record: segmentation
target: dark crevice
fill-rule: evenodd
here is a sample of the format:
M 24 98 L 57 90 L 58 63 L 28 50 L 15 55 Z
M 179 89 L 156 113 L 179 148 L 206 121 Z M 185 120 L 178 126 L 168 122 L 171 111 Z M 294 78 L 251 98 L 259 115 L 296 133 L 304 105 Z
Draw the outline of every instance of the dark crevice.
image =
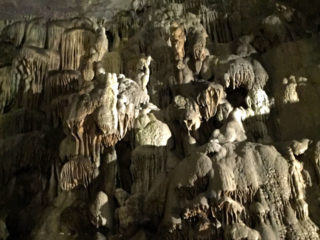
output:
M 226 89 L 227 97 L 227 99 L 229 102 L 233 107 L 234 108 L 240 107 L 247 108 L 246 99 L 246 98 L 248 94 L 248 90 L 244 87 L 240 87 L 235 89 L 230 88 Z

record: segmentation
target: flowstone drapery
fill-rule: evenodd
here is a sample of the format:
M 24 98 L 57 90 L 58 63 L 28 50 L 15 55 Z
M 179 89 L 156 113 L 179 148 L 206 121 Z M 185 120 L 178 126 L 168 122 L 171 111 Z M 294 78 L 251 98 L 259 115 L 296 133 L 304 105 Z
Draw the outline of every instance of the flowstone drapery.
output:
M 112 18 L 100 9 L 103 4 L 92 0 L 81 11 L 96 9 L 95 13 L 89 11 L 78 14 L 54 15 L 50 17 L 17 16 L 17 20 L 0 21 L 0 186 L 0 239 L 8 240 L 21 239 L 81 239 L 131 239 L 135 240 L 158 239 L 229 239 L 234 240 L 319 239 L 320 159 L 319 131 L 320 127 L 318 63 L 320 58 L 318 38 L 317 14 L 306 12 L 299 2 L 250 1 L 132 0 L 131 9 L 114 11 Z

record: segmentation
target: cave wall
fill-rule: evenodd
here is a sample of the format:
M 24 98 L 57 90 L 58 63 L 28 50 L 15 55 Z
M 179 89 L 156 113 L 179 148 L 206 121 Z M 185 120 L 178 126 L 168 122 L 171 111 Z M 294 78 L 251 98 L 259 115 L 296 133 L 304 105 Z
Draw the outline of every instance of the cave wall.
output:
M 319 30 L 318 26 L 319 16 L 304 5 L 294 1 L 289 3 L 269 0 L 257 1 L 164 0 L 160 1 L 133 0 L 130 9 L 117 11 L 113 16 L 95 16 L 90 12 L 76 16 L 23 16 L 0 22 L 0 239 L 138 239 L 253 239 L 318 239 L 319 215 L 320 147 L 318 134 L 320 130 Z

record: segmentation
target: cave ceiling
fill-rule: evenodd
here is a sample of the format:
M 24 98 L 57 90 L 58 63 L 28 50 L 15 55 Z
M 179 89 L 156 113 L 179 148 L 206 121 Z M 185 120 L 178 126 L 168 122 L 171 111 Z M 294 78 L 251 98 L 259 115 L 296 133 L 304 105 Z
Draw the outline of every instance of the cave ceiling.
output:
M 119 10 L 128 9 L 130 5 L 131 0 L 67 0 L 69 1 L 61 0 L 0 0 L 0 19 L 14 19 L 19 18 L 27 15 L 31 16 L 48 17 L 57 17 L 61 16 L 70 15 L 82 14 L 99 17 L 102 16 L 106 18 L 111 17 Z

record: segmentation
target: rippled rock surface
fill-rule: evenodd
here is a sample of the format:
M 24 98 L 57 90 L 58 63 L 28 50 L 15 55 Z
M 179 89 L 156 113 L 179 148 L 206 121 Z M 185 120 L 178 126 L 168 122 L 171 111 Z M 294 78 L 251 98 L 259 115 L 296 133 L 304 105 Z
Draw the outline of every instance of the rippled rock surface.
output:
M 30 239 L 69 240 L 131 239 L 136 240 L 159 239 L 228 239 L 232 240 L 319 239 L 320 159 L 320 80 L 319 15 L 309 5 L 316 9 L 318 2 L 274 1 L 144 0 L 135 0 L 118 5 L 113 2 L 94 1 L 73 6 L 73 2 L 58 9 L 58 2 L 53 1 L 51 7 L 39 14 L 36 1 L 27 9 L 28 17 L 22 14 L 22 5 L 9 1 L 2 4 L 4 10 L 16 9 L 15 13 L 0 23 L 0 240 Z

